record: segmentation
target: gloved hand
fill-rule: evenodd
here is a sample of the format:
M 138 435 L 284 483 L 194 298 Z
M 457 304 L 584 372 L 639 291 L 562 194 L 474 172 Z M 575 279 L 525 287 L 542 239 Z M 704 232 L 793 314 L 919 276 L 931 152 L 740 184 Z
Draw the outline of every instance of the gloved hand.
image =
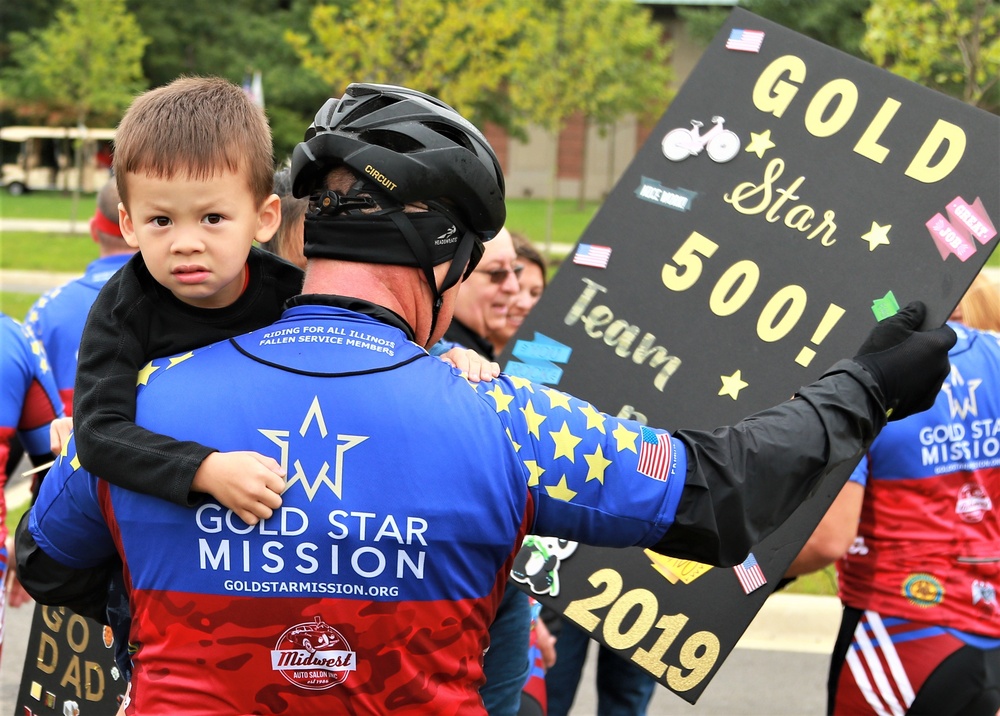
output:
M 928 409 L 932 406 L 950 367 L 948 352 L 957 340 L 956 333 L 947 325 L 928 331 L 918 330 L 926 314 L 926 306 L 918 301 L 909 304 L 894 315 L 874 327 L 853 359 L 860 364 L 877 380 L 883 392 L 889 420 L 897 420 Z

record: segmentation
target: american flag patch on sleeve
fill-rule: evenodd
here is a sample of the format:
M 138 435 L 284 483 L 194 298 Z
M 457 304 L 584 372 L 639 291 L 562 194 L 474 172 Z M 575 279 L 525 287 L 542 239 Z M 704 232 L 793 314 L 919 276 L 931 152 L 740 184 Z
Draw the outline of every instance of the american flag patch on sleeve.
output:
M 666 481 L 669 477 L 672 460 L 672 448 L 670 435 L 666 433 L 658 434 L 643 425 L 641 429 L 641 445 L 637 470 L 645 475 L 661 481 Z

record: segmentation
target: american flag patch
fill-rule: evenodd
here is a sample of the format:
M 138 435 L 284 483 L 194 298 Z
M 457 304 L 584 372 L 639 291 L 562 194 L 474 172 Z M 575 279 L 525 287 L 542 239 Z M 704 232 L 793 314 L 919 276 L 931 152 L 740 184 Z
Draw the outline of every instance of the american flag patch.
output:
M 751 552 L 743 563 L 733 567 L 733 569 L 741 586 L 746 594 L 748 594 L 765 585 L 767 581 L 757 561 Z
M 670 473 L 672 458 L 672 448 L 670 435 L 666 433 L 658 434 L 643 425 L 641 429 L 641 445 L 637 470 L 645 475 L 661 481 L 666 481 Z
M 733 29 L 725 45 L 726 49 L 755 53 L 759 53 L 765 34 L 763 31 L 759 31 L 740 29 Z
M 573 263 L 586 266 L 590 266 L 600 268 L 606 268 L 608 264 L 611 253 L 611 248 L 607 246 L 584 244 L 580 243 L 573 258 Z

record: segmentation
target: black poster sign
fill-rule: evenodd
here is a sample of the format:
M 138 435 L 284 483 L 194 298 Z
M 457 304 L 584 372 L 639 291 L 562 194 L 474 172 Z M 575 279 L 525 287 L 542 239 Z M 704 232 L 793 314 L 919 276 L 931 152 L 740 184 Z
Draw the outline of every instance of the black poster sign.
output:
M 35 605 L 17 704 L 16 716 L 114 716 L 125 694 L 126 684 L 114 663 L 114 646 L 110 628 L 74 613 L 67 608 Z
M 730 17 L 561 268 L 504 359 L 504 371 L 549 384 L 590 401 L 604 411 L 660 427 L 710 429 L 785 400 L 840 358 L 853 356 L 875 322 L 916 298 L 929 306 L 928 326 L 944 322 L 996 245 L 1000 208 L 1000 119 L 891 74 L 737 8 Z M 850 473 L 842 469 L 828 476 L 821 489 L 737 568 L 715 568 L 635 550 L 608 550 L 529 539 L 519 558 L 522 567 L 558 570 L 558 580 L 529 580 L 522 586 L 688 701 L 695 702 L 745 630 Z

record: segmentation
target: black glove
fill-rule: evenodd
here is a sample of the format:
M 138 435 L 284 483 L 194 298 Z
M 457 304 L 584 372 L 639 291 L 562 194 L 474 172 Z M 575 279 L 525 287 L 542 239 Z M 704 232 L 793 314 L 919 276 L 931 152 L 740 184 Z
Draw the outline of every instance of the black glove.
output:
M 923 332 L 918 330 L 926 315 L 926 306 L 920 301 L 911 303 L 891 317 L 875 326 L 853 359 L 861 365 L 876 379 L 882 390 L 889 420 L 898 420 L 931 407 L 950 369 L 948 352 L 957 340 L 956 333 L 947 325 Z

